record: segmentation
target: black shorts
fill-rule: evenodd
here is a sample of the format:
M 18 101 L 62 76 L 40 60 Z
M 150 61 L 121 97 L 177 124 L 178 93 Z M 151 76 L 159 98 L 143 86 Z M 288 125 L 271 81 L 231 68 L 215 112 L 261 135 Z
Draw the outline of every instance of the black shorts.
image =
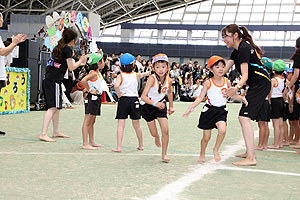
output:
M 102 100 L 101 95 L 96 95 L 89 93 L 88 94 L 85 101 L 85 114 L 96 115 L 100 116 L 101 112 L 101 104 Z
M 271 87 L 271 82 L 264 78 L 261 79 L 256 81 L 251 84 L 251 87 L 249 84 L 249 88 L 245 97 L 248 102 L 248 106 L 246 107 L 244 103 L 240 109 L 239 116 L 249 117 L 252 120 L 257 120 L 259 116 L 263 115 L 264 111 L 263 106 L 266 98 L 270 91 Z
M 5 87 L 6 85 L 6 81 L 4 80 L 0 80 L 0 90 L 1 92 L 1 88 Z
M 263 106 L 262 110 L 264 111 L 260 112 L 256 119 L 257 123 L 259 121 L 267 122 L 270 122 L 271 114 L 271 106 L 268 100 L 265 100 Z
M 53 81 L 46 79 L 44 79 L 42 85 L 43 90 L 45 98 L 46 106 L 48 109 L 54 107 L 58 109 L 62 109 L 62 91 L 61 84 L 62 83 Z
M 299 108 L 297 108 L 299 105 L 294 98 L 293 107 L 293 111 L 291 114 L 289 111 L 289 105 L 287 105 L 288 119 L 292 121 L 297 120 L 299 120 L 299 116 L 298 112 L 299 113 L 297 109 Z
M 115 119 L 127 119 L 129 114 L 131 120 L 138 120 L 141 118 L 139 108 L 140 106 L 139 101 L 137 97 L 124 97 L 124 96 L 119 99 L 117 109 L 117 113 Z
M 200 115 L 199 121 L 198 128 L 206 130 L 210 130 L 216 128 L 217 128 L 216 123 L 220 121 L 222 121 L 227 122 L 227 118 L 228 110 L 227 112 L 226 106 L 221 107 L 217 107 L 206 104 L 205 106 L 204 104 L 202 111 Z
M 167 118 L 167 106 L 165 101 L 165 108 L 161 110 L 158 108 L 148 104 L 142 105 L 141 106 L 141 114 L 144 119 L 148 122 L 155 120 L 153 119 L 162 118 Z
M 289 104 L 286 102 L 284 102 L 284 108 L 283 121 L 287 121 L 285 120 L 289 119 L 290 114 L 289 111 Z
M 271 119 L 274 119 L 283 118 L 284 114 L 284 101 L 282 97 L 277 97 L 279 98 L 271 98 Z
M 284 99 L 281 97 L 277 98 L 271 98 L 271 119 L 274 119 L 283 118 L 284 114 Z

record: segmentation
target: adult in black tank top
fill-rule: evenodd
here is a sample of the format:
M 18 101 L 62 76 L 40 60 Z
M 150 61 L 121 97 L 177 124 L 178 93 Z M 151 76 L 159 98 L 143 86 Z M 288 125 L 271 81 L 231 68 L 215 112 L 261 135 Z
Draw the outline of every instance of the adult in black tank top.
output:
M 248 107 L 243 104 L 238 117 L 242 130 L 246 146 L 246 153 L 236 156 L 245 158 L 245 159 L 232 164 L 243 166 L 256 165 L 256 157 L 254 151 L 254 132 L 250 120 L 258 120 L 261 115 L 266 112 L 263 108 L 263 104 L 267 95 L 269 94 L 271 87 L 271 81 L 268 73 L 261 60 L 262 50 L 254 44 L 253 40 L 246 27 L 240 27 L 235 24 L 230 24 L 223 28 L 222 35 L 223 40 L 228 48 L 234 47 L 234 49 L 226 65 L 226 73 L 234 64 L 237 71 L 242 75 L 240 82 L 234 87 L 228 88 L 227 97 L 233 96 L 246 83 L 249 87 L 246 96 L 245 96 L 248 102 Z

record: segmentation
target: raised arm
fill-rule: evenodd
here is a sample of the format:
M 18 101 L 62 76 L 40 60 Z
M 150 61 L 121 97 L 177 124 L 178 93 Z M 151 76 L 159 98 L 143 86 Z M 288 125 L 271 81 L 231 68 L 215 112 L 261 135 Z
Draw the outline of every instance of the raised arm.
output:
M 6 56 L 13 51 L 14 48 L 20 43 L 25 41 L 26 39 L 26 35 L 24 34 L 18 34 L 18 35 L 12 38 L 12 42 L 9 46 L 2 48 L 0 48 L 0 56 Z
M 141 73 L 137 73 L 138 75 L 139 80 L 140 79 L 147 76 L 151 75 L 151 71 L 146 71 L 148 72 Z
M 79 67 L 80 66 L 85 65 L 87 60 L 87 56 L 89 55 L 82 55 L 79 60 L 80 61 L 75 62 L 73 58 L 68 58 L 66 59 L 68 68 L 68 70 L 72 71 Z

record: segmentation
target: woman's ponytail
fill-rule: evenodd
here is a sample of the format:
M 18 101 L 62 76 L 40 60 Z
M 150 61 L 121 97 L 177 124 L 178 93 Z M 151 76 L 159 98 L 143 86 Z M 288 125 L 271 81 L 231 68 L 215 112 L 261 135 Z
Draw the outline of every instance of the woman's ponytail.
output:
M 257 52 L 258 54 L 263 55 L 263 52 L 260 47 L 257 46 L 253 41 L 252 37 L 249 33 L 247 28 L 244 26 L 238 28 L 240 28 L 241 31 L 242 29 L 241 38 L 244 39 L 246 41 L 248 41 L 251 45 Z

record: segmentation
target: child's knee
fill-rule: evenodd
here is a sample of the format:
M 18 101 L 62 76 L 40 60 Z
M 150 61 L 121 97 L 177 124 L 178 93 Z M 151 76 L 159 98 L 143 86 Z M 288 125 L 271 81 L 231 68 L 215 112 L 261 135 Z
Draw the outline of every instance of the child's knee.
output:
M 202 140 L 204 143 L 208 143 L 211 137 L 212 136 L 206 136 L 202 138 Z
M 225 136 L 226 132 L 226 129 L 220 129 L 218 132 L 219 135 L 224 136 Z

